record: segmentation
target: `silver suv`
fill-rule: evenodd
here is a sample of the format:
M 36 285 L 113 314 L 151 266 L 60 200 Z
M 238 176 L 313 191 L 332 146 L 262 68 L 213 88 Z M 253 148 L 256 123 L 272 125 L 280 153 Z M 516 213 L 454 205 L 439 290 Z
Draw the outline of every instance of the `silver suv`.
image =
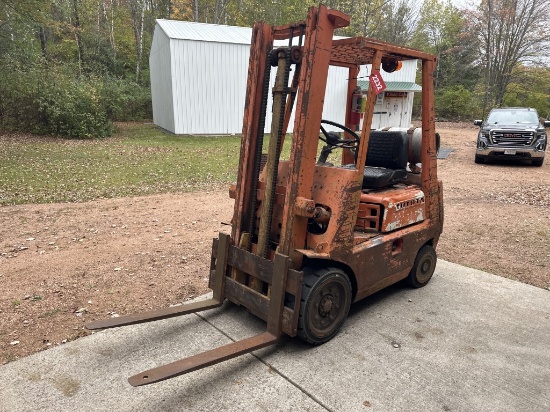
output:
M 545 127 L 550 127 L 550 121 L 545 121 L 541 124 L 536 110 L 532 108 L 496 108 L 491 110 L 486 120 L 475 120 L 474 125 L 480 126 L 475 157 L 475 163 L 482 163 L 488 158 L 519 158 L 531 160 L 533 166 L 542 166 L 544 159 L 547 142 Z

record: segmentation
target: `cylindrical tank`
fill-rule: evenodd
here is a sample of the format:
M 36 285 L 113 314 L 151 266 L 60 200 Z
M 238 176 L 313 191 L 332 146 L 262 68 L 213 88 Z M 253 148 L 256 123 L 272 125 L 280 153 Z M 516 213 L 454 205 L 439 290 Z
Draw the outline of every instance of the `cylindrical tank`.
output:
M 378 130 L 387 131 L 399 131 L 406 132 L 408 137 L 409 142 L 408 155 L 408 162 L 414 164 L 421 163 L 422 153 L 422 132 L 421 128 L 416 128 L 412 127 L 410 128 L 390 127 L 386 127 Z M 435 133 L 436 141 L 436 152 L 438 152 L 440 147 L 440 137 L 439 133 Z

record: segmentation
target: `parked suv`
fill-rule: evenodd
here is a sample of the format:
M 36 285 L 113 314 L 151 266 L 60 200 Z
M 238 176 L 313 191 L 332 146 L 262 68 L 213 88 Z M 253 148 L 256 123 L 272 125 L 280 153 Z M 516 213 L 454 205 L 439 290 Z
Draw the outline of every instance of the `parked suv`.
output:
M 544 159 L 547 142 L 545 127 L 550 127 L 550 121 L 545 121 L 541 124 L 536 110 L 532 108 L 494 108 L 490 112 L 486 120 L 475 120 L 473 124 L 480 126 L 475 157 L 475 163 L 482 163 L 488 158 L 517 158 L 530 159 L 533 166 L 542 166 Z

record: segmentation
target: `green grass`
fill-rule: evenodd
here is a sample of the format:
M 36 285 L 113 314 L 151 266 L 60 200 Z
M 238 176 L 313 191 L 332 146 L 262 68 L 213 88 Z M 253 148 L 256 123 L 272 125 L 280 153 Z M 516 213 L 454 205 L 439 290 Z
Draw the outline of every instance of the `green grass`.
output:
M 72 140 L 37 137 L 0 137 L 0 205 L 84 201 L 95 199 L 170 192 L 184 192 L 219 187 L 235 181 L 239 156 L 240 136 L 176 136 L 164 133 L 153 125 L 135 124 L 123 124 L 112 138 L 97 140 Z
M 38 316 L 40 318 L 46 318 L 51 317 L 61 312 L 61 309 L 59 308 L 54 308 L 50 310 L 45 312 Z
M 114 136 L 106 139 L 80 140 L 27 135 L 19 136 L 0 136 L 0 205 L 9 205 L 30 203 L 81 202 L 95 199 L 145 195 L 170 192 L 174 193 L 223 188 L 236 181 L 241 140 L 240 136 L 178 136 L 166 133 L 151 124 L 132 123 L 119 125 Z M 280 158 L 288 160 L 290 156 L 291 136 L 287 135 Z M 329 159 L 336 162 L 342 152 L 336 149 Z M 264 137 L 263 152 L 268 152 L 269 134 Z

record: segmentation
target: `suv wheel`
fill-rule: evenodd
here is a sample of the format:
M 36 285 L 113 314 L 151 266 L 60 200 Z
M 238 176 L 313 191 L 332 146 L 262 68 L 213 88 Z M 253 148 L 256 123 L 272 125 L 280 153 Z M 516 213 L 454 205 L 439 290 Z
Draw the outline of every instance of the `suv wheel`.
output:
M 545 158 L 536 158 L 538 159 L 533 159 L 532 162 L 531 162 L 533 166 L 541 167 L 543 165 L 544 159 Z
M 476 154 L 475 157 L 475 163 L 480 164 L 484 163 L 485 161 L 484 157 L 480 156 Z

